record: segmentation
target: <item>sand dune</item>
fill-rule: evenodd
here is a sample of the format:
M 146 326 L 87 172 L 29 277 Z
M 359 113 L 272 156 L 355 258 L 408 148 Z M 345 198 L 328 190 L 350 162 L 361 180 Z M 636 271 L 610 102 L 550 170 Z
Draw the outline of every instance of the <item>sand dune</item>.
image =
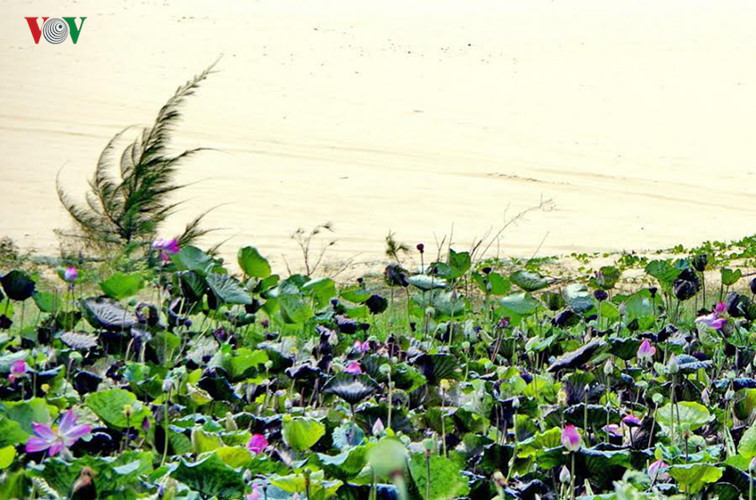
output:
M 68 223 L 54 193 L 54 176 L 62 168 L 64 183 L 80 193 L 106 140 L 129 124 L 148 124 L 177 85 L 222 55 L 218 70 L 186 108 L 186 119 L 176 133 L 176 147 L 203 146 L 214 148 L 186 165 L 188 203 L 165 232 L 169 234 L 198 211 L 220 204 L 207 221 L 221 228 L 207 243 L 229 238 L 229 256 L 241 245 L 254 244 L 277 260 L 296 261 L 296 246 L 287 236 L 297 228 L 332 220 L 336 228 L 333 258 L 380 259 L 383 238 L 390 229 L 403 241 L 429 243 L 452 228 L 460 248 L 502 221 L 507 206 L 510 214 L 550 197 L 556 210 L 529 215 L 528 222 L 507 232 L 503 251 L 528 256 L 543 242 L 540 254 L 659 247 L 753 234 L 756 215 L 752 134 L 756 124 L 755 6 L 748 2 L 548 2 L 344 1 L 189 2 L 36 2 L 33 7 L 3 2 L 0 33 L 2 79 L 0 83 L 1 233 L 48 254 L 56 250 L 53 229 Z M 88 16 L 78 44 L 34 44 L 23 16 Z

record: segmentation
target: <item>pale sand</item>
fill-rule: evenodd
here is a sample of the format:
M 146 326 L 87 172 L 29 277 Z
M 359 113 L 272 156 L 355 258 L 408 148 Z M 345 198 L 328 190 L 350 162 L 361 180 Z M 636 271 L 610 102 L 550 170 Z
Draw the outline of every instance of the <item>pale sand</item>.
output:
M 202 154 L 186 166 L 184 180 L 195 183 L 183 194 L 191 200 L 164 232 L 169 235 L 198 211 L 223 203 L 207 220 L 209 225 L 224 227 L 206 243 L 232 237 L 225 247 L 228 257 L 241 245 L 253 244 L 280 264 L 282 255 L 296 261 L 296 247 L 287 236 L 297 228 L 332 220 L 338 241 L 331 254 L 335 258 L 380 259 L 387 231 L 413 245 L 453 230 L 459 248 L 501 221 L 507 205 L 512 213 L 536 203 L 541 197 L 554 199 L 555 211 L 530 215 L 529 222 L 507 232 L 503 252 L 530 256 L 544 239 L 540 254 L 664 247 L 745 236 L 756 228 L 754 131 L 756 127 L 756 3 L 719 1 L 567 2 L 320 1 L 200 2 L 195 0 L 155 2 L 3 2 L 0 19 L 0 152 L 0 232 L 45 254 L 57 251 L 53 229 L 68 224 L 54 193 L 55 173 L 62 168 L 65 185 L 81 193 L 105 142 L 127 124 L 148 124 L 175 87 L 222 55 L 218 70 L 186 107 L 186 119 L 176 131 L 176 146 L 206 146 L 220 150 Z M 23 16 L 88 16 L 78 44 L 34 44 Z

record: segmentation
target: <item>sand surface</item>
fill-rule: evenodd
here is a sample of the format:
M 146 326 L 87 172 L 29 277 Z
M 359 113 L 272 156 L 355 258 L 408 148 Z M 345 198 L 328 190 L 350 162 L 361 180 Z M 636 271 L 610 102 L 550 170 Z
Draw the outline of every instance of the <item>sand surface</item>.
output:
M 43 253 L 55 253 L 57 246 L 52 230 L 68 223 L 53 191 L 57 171 L 73 192 L 80 194 L 107 139 L 127 125 L 147 125 L 174 88 L 222 55 L 218 70 L 185 109 L 186 118 L 176 132 L 176 147 L 204 146 L 218 149 L 199 156 L 184 167 L 188 202 L 164 232 L 169 235 L 200 210 L 221 204 L 208 219 L 208 225 L 222 227 L 206 243 L 227 239 L 226 256 L 251 243 L 280 264 L 283 255 L 296 267 L 298 250 L 288 236 L 298 228 L 332 220 L 337 241 L 330 254 L 333 258 L 380 259 L 388 230 L 405 242 L 431 244 L 454 227 L 454 241 L 461 248 L 517 211 L 552 198 L 555 210 L 532 213 L 526 223 L 506 231 L 501 251 L 529 256 L 543 243 L 539 254 L 650 248 L 742 237 L 756 231 L 756 140 L 756 6 L 753 2 L 647 1 L 341 1 L 52 1 L 0 2 L 0 233 Z M 87 16 L 78 44 L 35 45 L 23 16 Z

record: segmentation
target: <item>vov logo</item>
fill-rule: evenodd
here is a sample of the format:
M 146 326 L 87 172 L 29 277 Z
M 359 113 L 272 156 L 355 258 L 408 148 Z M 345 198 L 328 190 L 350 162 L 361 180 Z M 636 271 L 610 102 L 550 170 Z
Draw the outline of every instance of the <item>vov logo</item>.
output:
M 34 40 L 34 44 L 38 44 L 42 36 L 48 42 L 52 44 L 59 44 L 63 42 L 70 36 L 72 42 L 76 45 L 86 17 L 80 17 L 80 22 L 78 28 L 76 25 L 76 17 L 51 18 L 43 16 L 40 24 L 39 17 L 25 17 Z

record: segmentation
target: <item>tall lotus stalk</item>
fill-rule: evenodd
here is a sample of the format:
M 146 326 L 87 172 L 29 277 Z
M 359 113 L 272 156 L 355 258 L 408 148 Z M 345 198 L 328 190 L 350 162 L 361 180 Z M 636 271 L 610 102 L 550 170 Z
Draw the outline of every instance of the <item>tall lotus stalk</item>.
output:
M 164 420 L 163 424 L 164 428 L 164 445 L 163 454 L 161 462 L 161 467 L 164 465 L 167 458 L 169 438 L 169 431 L 168 427 L 169 419 L 169 407 L 171 399 L 173 387 L 173 382 L 170 378 L 166 378 L 163 383 L 163 391 L 167 393 L 167 398 L 164 404 Z

